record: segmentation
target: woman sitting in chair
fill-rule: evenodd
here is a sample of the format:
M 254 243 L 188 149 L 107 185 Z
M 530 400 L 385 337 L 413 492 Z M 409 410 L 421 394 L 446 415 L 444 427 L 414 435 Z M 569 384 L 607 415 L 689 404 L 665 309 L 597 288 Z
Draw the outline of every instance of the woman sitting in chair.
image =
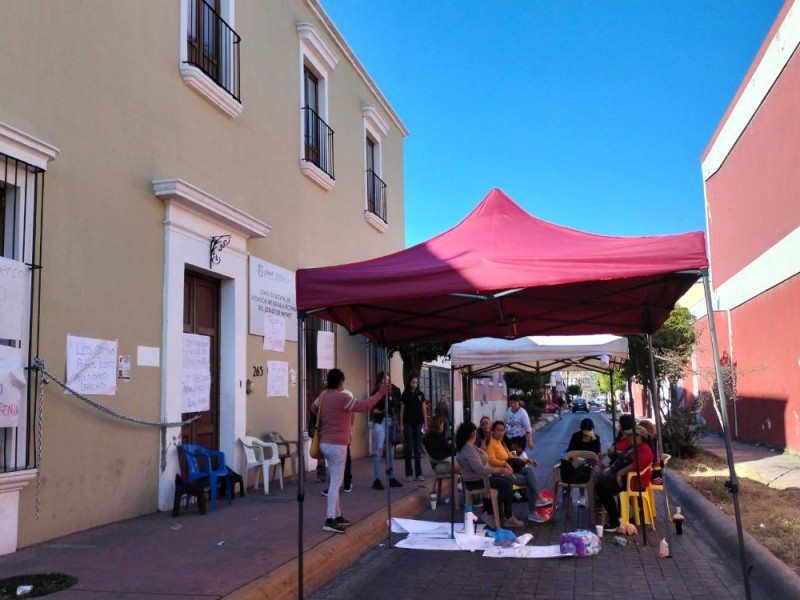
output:
M 432 417 L 430 430 L 423 438 L 423 445 L 431 460 L 440 463 L 435 466 L 436 473 L 449 473 L 452 465 L 454 450 L 454 446 L 452 440 L 445 438 L 444 433 L 445 423 L 443 417 L 437 414 Z
M 591 418 L 586 417 L 581 421 L 579 430 L 573 434 L 568 445 L 567 452 L 577 450 L 594 452 L 599 455 L 601 451 L 601 443 L 599 437 L 595 432 L 594 424 Z M 586 501 L 585 490 L 581 488 L 579 491 L 580 495 L 579 505 L 586 507 Z M 603 473 L 598 463 L 593 463 L 593 469 L 598 477 Z
M 513 487 L 513 470 L 510 465 L 505 464 L 501 467 L 493 467 L 488 464 L 488 457 L 486 453 L 475 445 L 477 428 L 473 422 L 464 422 L 458 428 L 456 434 L 456 441 L 457 459 L 461 468 L 462 478 L 467 489 L 478 489 L 484 486 L 482 477 L 488 474 L 490 487 L 498 490 L 498 505 L 502 515 L 493 515 L 491 501 L 488 497 L 484 500 L 482 519 L 490 528 L 495 529 L 499 526 L 510 528 L 524 526 L 523 522 L 514 518 L 512 511 Z
M 627 449 L 612 462 L 609 472 L 601 477 L 595 488 L 595 493 L 602 503 L 608 514 L 608 521 L 605 532 L 616 532 L 620 524 L 619 512 L 616 496 L 627 487 L 625 482 L 628 472 L 638 469 L 643 470 L 652 465 L 653 455 L 651 448 L 648 442 L 648 431 L 639 425 L 634 431 L 633 427 L 623 430 L 623 436 L 627 438 Z M 631 491 L 645 490 L 650 484 L 650 470 L 642 474 L 640 479 L 635 477 L 631 482 L 632 487 Z M 637 437 L 635 443 L 633 439 L 634 432 Z M 634 442 L 636 452 L 634 453 Z
M 541 496 L 539 485 L 533 468 L 538 466 L 538 462 L 529 458 L 524 452 L 517 453 L 508 449 L 504 443 L 505 425 L 503 421 L 495 421 L 492 426 L 492 437 L 489 443 L 487 452 L 489 465 L 493 467 L 498 467 L 509 464 L 514 471 L 513 479 L 515 483 L 526 487 L 529 513 L 528 520 L 535 523 L 543 523 L 547 521 L 536 511 L 537 507 L 549 506 L 552 502 Z

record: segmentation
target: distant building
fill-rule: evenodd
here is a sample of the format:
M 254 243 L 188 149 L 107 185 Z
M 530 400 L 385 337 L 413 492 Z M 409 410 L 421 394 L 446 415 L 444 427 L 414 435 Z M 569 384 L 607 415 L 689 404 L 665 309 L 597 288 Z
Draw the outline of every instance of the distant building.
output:
M 727 406 L 733 436 L 748 440 L 800 451 L 800 142 L 800 11 L 800 2 L 786 1 L 703 155 L 702 162 L 712 280 L 714 318 L 723 366 L 735 372 L 736 399 Z M 704 301 L 699 301 L 692 309 L 698 320 L 699 349 L 694 361 L 698 374 L 692 377 L 691 391 L 697 395 L 709 392 L 713 370 L 710 350 L 708 318 Z M 703 412 L 709 427 L 720 428 L 710 405 Z

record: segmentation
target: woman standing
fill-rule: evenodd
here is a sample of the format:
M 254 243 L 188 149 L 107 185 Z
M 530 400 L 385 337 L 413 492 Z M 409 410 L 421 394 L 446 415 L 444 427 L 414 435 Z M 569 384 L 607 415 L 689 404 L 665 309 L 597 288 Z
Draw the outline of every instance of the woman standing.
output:
M 338 533 L 344 533 L 345 527 L 351 523 L 342 516 L 339 503 L 339 491 L 342 484 L 348 445 L 351 437 L 353 412 L 368 412 L 385 394 L 388 388 L 384 381 L 376 392 L 366 400 L 358 400 L 344 392 L 345 376 L 341 370 L 335 368 L 328 371 L 326 387 L 312 405 L 311 410 L 312 414 L 320 414 L 320 447 L 328 466 L 330 477 L 327 500 L 327 512 L 323 530 Z
M 401 398 L 400 422 L 404 432 L 404 453 L 406 481 L 412 481 L 415 474 L 417 481 L 423 481 L 421 458 L 423 429 L 427 427 L 427 415 L 425 397 L 419 387 L 419 377 L 415 375 L 409 380 L 409 385 L 404 391 Z M 414 459 L 414 468 L 412 472 L 412 448 Z
M 390 436 L 388 449 L 385 453 L 387 467 L 386 471 L 390 487 L 402 487 L 402 484 L 394 477 L 394 445 L 391 440 L 391 435 L 397 412 L 397 407 L 400 403 L 400 390 L 391 384 L 391 378 L 382 371 L 378 373 L 377 380 L 378 386 L 385 381 L 388 389 L 387 393 L 372 410 L 373 426 L 372 430 L 374 454 L 373 461 L 373 472 L 374 478 L 372 489 L 381 490 L 385 489 L 380 477 L 381 451 L 386 449 L 384 445 L 386 441 L 386 435 Z

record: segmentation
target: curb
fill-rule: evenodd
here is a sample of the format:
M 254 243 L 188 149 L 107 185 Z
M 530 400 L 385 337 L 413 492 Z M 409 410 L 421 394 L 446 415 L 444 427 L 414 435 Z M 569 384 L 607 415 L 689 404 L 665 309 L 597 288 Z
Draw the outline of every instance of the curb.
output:
M 741 561 L 739 550 L 738 532 L 735 521 L 729 517 L 676 474 L 667 470 L 666 477 L 671 495 L 684 509 L 684 514 L 692 512 L 697 516 L 692 522 L 695 529 L 717 544 L 722 554 L 738 566 Z M 757 587 L 760 592 L 769 592 L 766 597 L 781 598 L 800 598 L 800 577 L 744 530 L 745 554 L 751 588 Z M 736 570 L 743 578 L 740 565 Z
M 334 534 L 316 546 L 305 551 L 303 555 L 304 572 L 303 587 L 304 596 L 308 597 L 320 588 L 335 575 L 352 564 L 372 547 L 388 537 L 387 523 L 388 511 L 386 506 L 350 527 L 345 535 Z M 298 558 L 296 557 L 281 566 L 224 597 L 230 600 L 296 600 L 299 594 L 298 573 Z M 429 494 L 427 488 L 422 488 L 392 503 L 392 517 L 412 518 L 418 516 L 429 504 Z

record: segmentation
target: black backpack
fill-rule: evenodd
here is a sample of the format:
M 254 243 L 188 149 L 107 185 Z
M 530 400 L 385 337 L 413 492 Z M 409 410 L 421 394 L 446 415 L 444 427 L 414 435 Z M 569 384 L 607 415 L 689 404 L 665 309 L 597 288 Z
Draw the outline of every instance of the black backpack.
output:
M 589 463 L 585 462 L 576 467 L 571 460 L 561 459 L 560 466 L 560 478 L 562 482 L 570 484 L 580 484 L 587 483 L 591 476 L 591 467 Z

